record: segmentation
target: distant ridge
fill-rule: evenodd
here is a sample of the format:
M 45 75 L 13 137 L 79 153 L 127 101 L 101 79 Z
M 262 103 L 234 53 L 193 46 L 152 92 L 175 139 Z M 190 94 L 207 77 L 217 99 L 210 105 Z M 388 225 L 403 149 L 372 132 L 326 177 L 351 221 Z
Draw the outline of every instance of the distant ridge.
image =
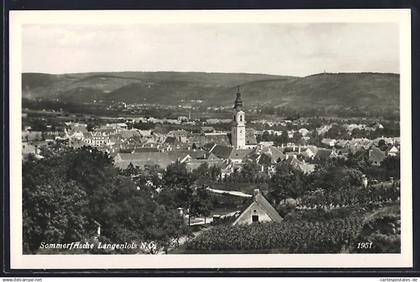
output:
M 265 105 L 274 106 L 286 106 L 297 109 L 315 107 L 356 107 L 364 109 L 382 109 L 397 110 L 399 106 L 399 74 L 366 72 L 362 73 L 320 73 L 302 77 L 259 74 L 234 73 L 174 72 L 168 71 L 160 72 L 101 72 L 62 74 L 22 73 L 22 85 L 23 97 L 30 98 L 57 99 L 66 102 L 91 102 L 95 100 L 112 101 L 121 101 L 129 103 L 157 103 L 173 105 L 194 100 L 201 100 L 204 105 L 230 105 L 237 87 L 240 86 L 244 99 L 245 106 Z

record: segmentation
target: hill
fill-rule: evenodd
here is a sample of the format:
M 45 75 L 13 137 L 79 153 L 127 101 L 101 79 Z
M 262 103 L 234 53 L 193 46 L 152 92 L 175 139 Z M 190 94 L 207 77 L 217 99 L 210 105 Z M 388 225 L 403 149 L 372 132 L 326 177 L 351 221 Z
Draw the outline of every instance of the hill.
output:
M 285 106 L 289 106 L 293 108 L 324 107 L 346 107 L 373 108 L 377 109 L 381 108 L 398 109 L 399 105 L 399 74 L 369 73 L 326 73 L 324 74 L 318 74 L 305 77 L 285 80 L 280 80 L 260 81 L 248 83 L 241 86 L 242 91 L 247 98 L 251 97 L 253 103 L 259 101 L 263 104 L 271 104 Z
M 244 98 L 245 106 L 267 105 L 274 106 L 287 106 L 293 108 L 330 107 L 350 107 L 397 110 L 399 105 L 399 74 L 371 73 L 325 73 L 302 77 L 282 76 L 259 74 L 225 73 L 173 72 L 114 72 L 112 73 L 82 73 L 57 75 L 36 73 L 22 73 L 22 80 L 23 97 L 32 98 L 56 99 L 67 102 L 78 102 L 89 103 L 95 100 L 101 100 L 111 102 L 123 101 L 129 103 L 155 103 L 173 105 L 194 100 L 202 100 L 204 105 L 231 105 L 236 91 L 236 87 L 240 86 Z

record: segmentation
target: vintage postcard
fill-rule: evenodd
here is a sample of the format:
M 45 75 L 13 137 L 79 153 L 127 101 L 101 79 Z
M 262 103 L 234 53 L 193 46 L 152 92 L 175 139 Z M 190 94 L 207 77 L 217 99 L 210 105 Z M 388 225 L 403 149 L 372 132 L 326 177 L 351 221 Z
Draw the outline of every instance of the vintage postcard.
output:
M 381 10 L 317 10 L 75 11 L 10 11 L 10 149 L 11 269 L 126 268 L 155 268 L 412 267 L 411 100 L 410 11 L 406 9 Z

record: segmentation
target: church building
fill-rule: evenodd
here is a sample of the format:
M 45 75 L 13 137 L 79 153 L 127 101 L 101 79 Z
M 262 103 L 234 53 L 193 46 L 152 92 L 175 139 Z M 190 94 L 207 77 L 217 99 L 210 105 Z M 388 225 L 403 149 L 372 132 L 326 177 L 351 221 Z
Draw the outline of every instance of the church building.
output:
M 238 90 L 233 110 L 233 122 L 232 127 L 231 138 L 232 146 L 236 149 L 245 149 L 246 147 L 246 139 L 245 118 L 245 114 L 243 110 L 242 109 L 242 105 L 241 94 L 238 86 Z

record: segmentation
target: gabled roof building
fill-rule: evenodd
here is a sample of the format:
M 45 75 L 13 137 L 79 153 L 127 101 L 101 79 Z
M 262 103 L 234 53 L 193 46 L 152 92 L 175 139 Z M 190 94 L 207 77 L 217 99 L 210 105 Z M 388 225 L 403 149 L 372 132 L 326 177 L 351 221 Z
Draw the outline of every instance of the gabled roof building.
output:
M 266 199 L 261 193 L 259 189 L 254 189 L 254 196 L 252 201 L 248 207 L 242 212 L 238 218 L 234 221 L 233 226 L 263 222 L 281 222 L 283 219 L 270 203 Z

